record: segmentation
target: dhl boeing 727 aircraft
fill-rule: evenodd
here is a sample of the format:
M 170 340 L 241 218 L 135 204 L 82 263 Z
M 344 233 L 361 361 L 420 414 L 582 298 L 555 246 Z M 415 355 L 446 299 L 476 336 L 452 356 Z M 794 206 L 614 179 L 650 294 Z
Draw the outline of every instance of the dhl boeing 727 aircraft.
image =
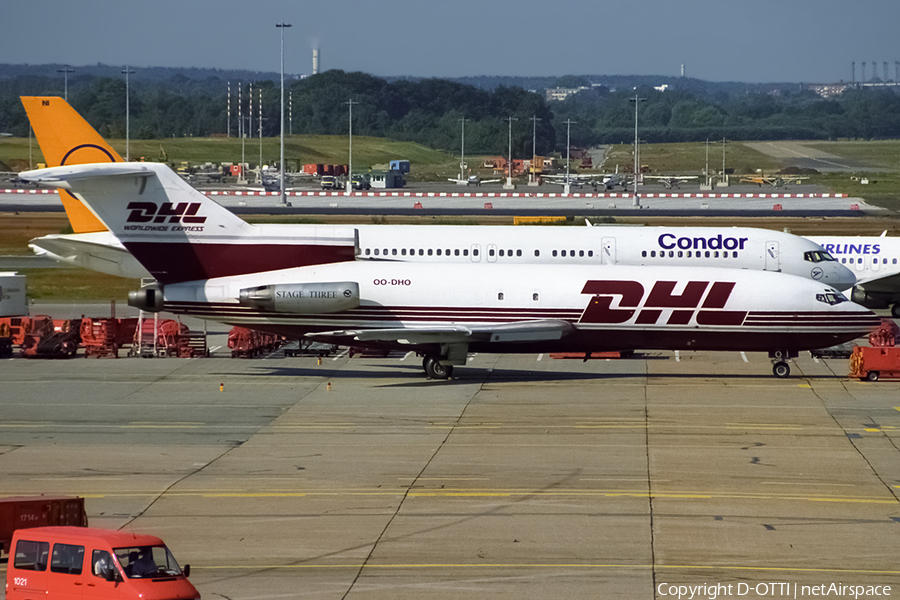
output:
M 128 304 L 147 310 L 165 310 L 300 338 L 305 337 L 337 344 L 411 350 L 424 357 L 423 366 L 430 378 L 448 378 L 453 365 L 465 364 L 468 352 L 531 353 L 642 349 L 768 351 L 774 361 L 773 374 L 785 378 L 791 370 L 785 360 L 801 350 L 834 345 L 864 335 L 881 323 L 872 312 L 852 303 L 831 286 L 796 276 L 759 270 L 674 266 L 626 266 L 610 264 L 496 264 L 460 261 L 438 267 L 432 262 L 353 260 L 359 244 L 355 227 L 307 226 L 305 236 L 283 235 L 283 230 L 249 224 L 192 188 L 165 165 L 145 163 L 107 164 L 68 165 L 20 174 L 24 180 L 61 189 L 83 203 L 159 283 L 131 293 Z

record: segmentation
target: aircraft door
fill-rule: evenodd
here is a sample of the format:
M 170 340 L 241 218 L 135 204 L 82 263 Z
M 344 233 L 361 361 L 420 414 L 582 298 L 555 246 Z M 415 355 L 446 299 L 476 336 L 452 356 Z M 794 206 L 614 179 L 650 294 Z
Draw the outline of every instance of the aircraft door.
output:
M 871 270 L 874 271 L 879 271 L 880 269 L 880 260 L 881 260 L 879 256 L 875 256 L 871 258 Z
M 470 257 L 472 262 L 481 262 L 481 254 L 480 245 L 476 244 L 472 244 L 470 247 Z
M 601 249 L 601 264 L 616 264 L 617 260 L 616 251 L 616 239 L 613 237 L 603 237 L 601 240 L 602 251 Z
M 861 254 L 856 260 L 855 266 L 855 270 L 859 272 L 864 271 L 866 267 L 865 262 L 865 258 Z
M 780 256 L 779 243 L 776 241 L 766 241 L 765 262 L 765 270 L 770 271 L 780 271 Z
M 494 244 L 487 244 L 486 249 L 487 254 L 486 258 L 488 262 L 496 262 L 497 258 L 497 246 Z

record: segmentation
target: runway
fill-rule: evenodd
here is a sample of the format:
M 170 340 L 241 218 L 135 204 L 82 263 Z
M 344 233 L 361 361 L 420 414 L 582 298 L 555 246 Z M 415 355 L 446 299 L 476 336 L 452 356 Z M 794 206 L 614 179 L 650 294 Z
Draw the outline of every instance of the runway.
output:
M 891 585 L 900 591 L 900 382 L 848 380 L 846 360 L 814 360 L 805 353 L 793 362 L 791 378 L 776 380 L 763 354 L 655 352 L 624 360 L 554 360 L 542 355 L 477 355 L 448 382 L 426 381 L 416 357 L 367 358 L 284 358 L 280 352 L 263 359 L 0 360 L 0 477 L 3 495 L 55 493 L 85 495 L 91 525 L 151 532 L 165 539 L 180 562 L 192 564 L 192 580 L 205 598 L 528 598 L 667 598 L 678 585 L 729 585 L 748 584 L 744 598 L 775 597 L 773 584 L 801 585 Z

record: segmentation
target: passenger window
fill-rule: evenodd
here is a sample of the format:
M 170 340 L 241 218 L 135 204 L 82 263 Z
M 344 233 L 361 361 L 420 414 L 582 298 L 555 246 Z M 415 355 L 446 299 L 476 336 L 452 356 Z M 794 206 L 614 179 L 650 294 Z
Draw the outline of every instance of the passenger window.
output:
M 687 253 L 687 258 L 691 258 L 692 256 L 692 251 L 688 250 Z
M 683 252 L 679 250 L 677 254 L 678 257 L 681 258 L 683 257 Z
M 504 298 L 504 294 L 503 292 L 499 292 L 498 295 L 498 300 L 501 300 L 501 302 Z
M 539 294 L 537 293 L 533 293 L 533 301 L 538 301 L 539 297 Z
M 516 256 L 519 257 L 523 256 L 522 255 L 522 250 L 520 249 L 519 248 L 516 252 Z
M 403 248 L 402 250 L 401 248 L 401 254 L 402 256 L 406 256 L 407 252 L 407 249 Z
M 374 253 L 377 257 L 379 254 L 379 249 L 376 248 L 374 251 Z
M 16 569 L 32 571 L 46 571 L 49 552 L 49 543 L 23 540 L 21 540 L 17 543 L 15 552 L 14 565 Z
M 428 249 L 427 254 L 428 256 L 432 256 L 433 255 L 433 251 L 432 249 Z
M 78 575 L 82 574 L 82 568 L 84 557 L 84 546 L 56 543 L 53 547 L 50 568 L 51 572 Z
M 710 251 L 705 251 L 705 257 L 708 258 L 710 257 Z
M 643 251 L 642 252 L 642 257 L 646 258 L 647 256 L 647 251 L 645 250 Z
M 719 253 L 720 252 L 716 251 L 714 253 L 714 258 L 719 258 Z
M 437 249 L 436 251 L 436 255 L 440 257 L 442 252 L 441 249 Z
M 479 250 L 476 248 L 477 249 L 473 249 L 473 256 L 479 256 Z
M 468 249 L 463 249 L 463 256 L 468 256 Z
M 456 256 L 460 256 L 460 251 L 459 249 L 455 249 L 454 251 L 454 255 Z
M 371 249 L 367 248 L 365 250 L 365 255 L 370 255 L 370 250 Z
M 534 255 L 535 257 L 539 257 L 540 255 L 540 251 L 537 249 L 534 250 Z
M 418 251 L 419 256 L 423 256 L 424 254 L 424 250 L 420 248 Z M 430 256 L 430 251 L 429 254 Z
M 584 252 L 585 251 L 581 250 L 579 252 L 579 257 L 584 257 Z
M 591 257 L 593 257 L 593 251 L 591 250 L 588 251 L 588 256 Z
M 675 254 L 674 251 L 670 250 L 669 253 L 669 257 L 672 258 L 673 258 Z
M 552 256 L 555 257 L 557 257 L 557 250 L 553 250 L 552 252 Z
M 397 249 L 392 249 L 392 255 L 395 256 L 397 255 Z
M 502 249 L 501 248 L 498 252 L 499 256 L 502 257 L 504 256 L 504 250 Z
M 561 251 L 561 256 L 564 257 L 568 256 L 567 255 L 566 249 Z
M 492 248 L 490 248 L 488 254 L 489 252 L 489 256 L 494 256 L 495 254 L 495 250 Z
M 650 257 L 653 258 L 657 257 L 656 256 L 656 251 L 651 251 L 650 253 Z

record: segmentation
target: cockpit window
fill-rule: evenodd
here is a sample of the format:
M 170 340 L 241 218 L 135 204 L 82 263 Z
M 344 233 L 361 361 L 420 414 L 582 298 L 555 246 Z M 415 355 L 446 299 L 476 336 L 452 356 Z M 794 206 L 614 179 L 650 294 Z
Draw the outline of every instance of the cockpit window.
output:
M 824 293 L 816 294 L 816 300 L 823 303 L 826 303 L 833 306 L 845 302 L 850 302 L 844 295 L 839 292 L 833 290 Z
M 837 261 L 834 257 L 827 252 L 823 251 L 808 251 L 804 253 L 804 260 L 808 262 L 819 263 L 817 262 Z

